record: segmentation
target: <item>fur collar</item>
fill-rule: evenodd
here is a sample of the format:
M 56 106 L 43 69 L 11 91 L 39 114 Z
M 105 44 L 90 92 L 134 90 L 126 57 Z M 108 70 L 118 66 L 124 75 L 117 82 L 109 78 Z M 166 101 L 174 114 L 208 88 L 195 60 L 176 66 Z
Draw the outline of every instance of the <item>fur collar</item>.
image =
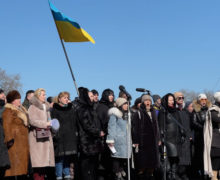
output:
M 30 101 L 31 105 L 33 105 L 42 110 L 43 110 L 43 103 L 40 102 L 40 101 L 37 97 L 33 96 Z M 49 112 L 50 107 L 48 102 L 45 102 L 47 112 L 48 110 Z
M 17 116 L 22 120 L 25 126 L 28 126 L 28 113 L 26 109 L 22 106 L 19 107 L 21 108 L 18 108 L 11 104 L 7 103 L 5 106 L 5 108 L 7 108 L 17 112 Z
M 201 106 L 196 99 L 195 101 L 194 99 L 193 103 L 193 107 L 195 111 L 196 112 L 202 111 L 201 110 Z M 208 99 L 207 101 L 207 106 L 209 109 L 212 105 L 212 104 Z
M 58 110 L 61 111 L 68 111 L 72 109 L 72 103 L 67 103 L 69 104 L 65 107 L 60 106 L 58 103 L 54 103 L 53 108 Z
M 108 112 L 109 117 L 110 115 L 114 115 L 119 118 L 122 118 L 123 116 L 123 114 L 118 108 L 114 107 L 112 108 L 110 108 Z

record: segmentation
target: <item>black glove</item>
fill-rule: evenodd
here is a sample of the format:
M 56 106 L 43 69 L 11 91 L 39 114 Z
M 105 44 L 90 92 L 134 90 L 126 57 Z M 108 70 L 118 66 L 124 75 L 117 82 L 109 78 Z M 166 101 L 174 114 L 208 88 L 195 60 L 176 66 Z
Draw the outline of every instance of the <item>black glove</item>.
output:
M 12 139 L 6 143 L 8 149 L 9 149 L 13 146 L 14 142 L 14 139 Z

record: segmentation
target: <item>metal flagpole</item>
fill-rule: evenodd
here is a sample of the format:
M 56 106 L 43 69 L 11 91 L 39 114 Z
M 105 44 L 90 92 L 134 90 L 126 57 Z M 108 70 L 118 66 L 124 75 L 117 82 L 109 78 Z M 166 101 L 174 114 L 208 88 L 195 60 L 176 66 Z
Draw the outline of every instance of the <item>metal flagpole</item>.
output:
M 129 155 L 131 154 L 130 150 L 131 152 L 131 147 L 130 147 L 132 143 L 130 143 L 131 141 L 131 119 L 130 104 L 128 100 L 128 125 L 127 132 L 128 130 L 127 134 L 128 132 L 127 137 L 127 146 L 128 150 L 127 148 L 128 154 L 127 160 L 128 166 L 128 180 L 130 180 L 130 157 Z
M 52 11 L 51 12 L 52 16 L 54 20 L 55 26 L 56 24 L 57 31 L 59 35 L 60 40 L 63 48 L 67 63 L 72 77 L 74 84 L 74 85 L 76 89 L 76 91 L 79 97 L 79 93 L 77 84 L 74 76 L 70 62 L 65 48 L 63 41 L 60 35 L 60 33 L 54 18 Z

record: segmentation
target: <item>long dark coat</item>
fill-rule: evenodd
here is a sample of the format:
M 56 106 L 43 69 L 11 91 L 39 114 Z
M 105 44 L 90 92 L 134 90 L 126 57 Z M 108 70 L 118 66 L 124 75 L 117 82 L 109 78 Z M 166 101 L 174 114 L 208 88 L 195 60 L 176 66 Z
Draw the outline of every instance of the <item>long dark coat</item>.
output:
M 139 152 L 135 154 L 136 167 L 139 169 L 146 168 L 155 168 L 159 167 L 159 155 L 158 148 L 159 136 L 157 120 L 156 113 L 154 109 L 152 107 L 150 111 L 152 116 L 152 120 L 145 109 L 144 105 L 142 103 L 140 110 L 133 115 L 132 123 L 133 129 L 133 136 L 132 134 L 133 140 L 133 144 L 139 144 Z
M 0 168 L 6 168 L 10 167 L 10 163 L 8 154 L 8 150 L 5 143 L 4 142 L 4 130 L 2 124 L 2 112 L 4 111 L 4 107 L 1 107 L 0 105 Z
M 181 124 L 182 124 L 180 117 L 180 115 L 176 108 L 176 104 L 175 102 L 173 108 L 169 107 L 168 104 L 168 97 L 171 96 L 175 99 L 173 94 L 171 94 L 169 93 L 162 98 L 162 104 L 163 108 L 159 111 L 158 119 L 161 136 L 164 142 L 164 136 L 165 138 L 165 144 L 167 148 L 167 156 L 170 157 L 179 157 L 181 153 L 180 154 L 181 148 L 181 140 L 182 136 L 185 136 L 184 132 L 172 118 L 177 119 L 175 120 Z
M 179 110 L 180 118 L 181 118 L 182 126 L 185 128 L 186 132 L 184 132 L 185 134 L 186 135 L 184 140 L 181 145 L 181 149 L 179 159 L 179 165 L 190 165 L 191 163 L 191 156 L 190 143 L 190 139 L 192 136 L 191 130 L 190 127 L 191 123 L 190 125 L 190 114 L 185 110 Z
M 60 128 L 58 132 L 56 133 L 54 139 L 53 137 L 54 142 L 55 156 L 72 155 L 77 153 L 77 140 L 78 136 L 76 120 L 74 112 L 75 112 L 73 108 L 72 107 L 72 103 L 69 103 L 67 107 L 63 107 L 56 103 L 55 103 L 51 112 L 51 118 L 57 118 L 60 124 Z
M 79 129 L 79 139 L 80 149 L 81 153 L 88 155 L 94 155 L 98 154 L 101 150 L 101 145 L 102 147 L 100 134 L 101 130 L 101 126 L 96 113 L 93 108 L 93 105 L 90 100 L 88 96 L 88 89 L 84 88 L 82 88 L 80 92 L 79 106 L 77 110 L 77 118 Z

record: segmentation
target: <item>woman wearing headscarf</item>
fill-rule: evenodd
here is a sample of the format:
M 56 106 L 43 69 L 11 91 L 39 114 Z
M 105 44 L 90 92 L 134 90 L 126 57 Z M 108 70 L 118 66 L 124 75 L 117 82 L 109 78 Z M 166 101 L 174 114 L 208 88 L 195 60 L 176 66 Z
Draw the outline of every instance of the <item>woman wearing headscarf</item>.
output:
M 170 167 L 168 170 L 168 180 L 174 180 L 179 178 L 177 174 L 179 158 L 179 156 L 181 149 L 181 144 L 184 140 L 185 135 L 183 130 L 178 124 L 182 124 L 180 116 L 176 108 L 176 104 L 174 95 L 170 93 L 167 93 L 162 99 L 162 108 L 159 113 L 158 117 L 161 136 L 163 138 L 163 142 L 166 147 L 168 160 L 167 165 L 169 162 Z
M 98 157 L 99 154 L 101 150 L 101 139 L 104 135 L 104 133 L 101 129 L 101 125 L 99 119 L 98 121 L 97 115 L 93 107 L 93 93 L 91 92 L 86 88 L 80 88 L 80 90 L 79 94 L 80 94 L 78 107 L 77 112 L 77 118 L 79 130 L 80 159 L 81 167 L 81 176 L 80 176 L 82 180 L 95 180 L 97 179 Z
M 27 175 L 28 171 L 29 154 L 28 135 L 28 117 L 26 109 L 21 105 L 21 96 L 19 92 L 15 90 L 8 92 L 6 99 L 7 97 L 7 103 L 4 110 L 2 115 L 4 132 L 5 134 L 5 138 L 4 140 L 8 148 L 9 157 L 11 165 L 9 169 L 6 170 L 5 175 L 7 177 L 13 177 L 17 176 L 17 179 L 25 179 L 25 175 Z

